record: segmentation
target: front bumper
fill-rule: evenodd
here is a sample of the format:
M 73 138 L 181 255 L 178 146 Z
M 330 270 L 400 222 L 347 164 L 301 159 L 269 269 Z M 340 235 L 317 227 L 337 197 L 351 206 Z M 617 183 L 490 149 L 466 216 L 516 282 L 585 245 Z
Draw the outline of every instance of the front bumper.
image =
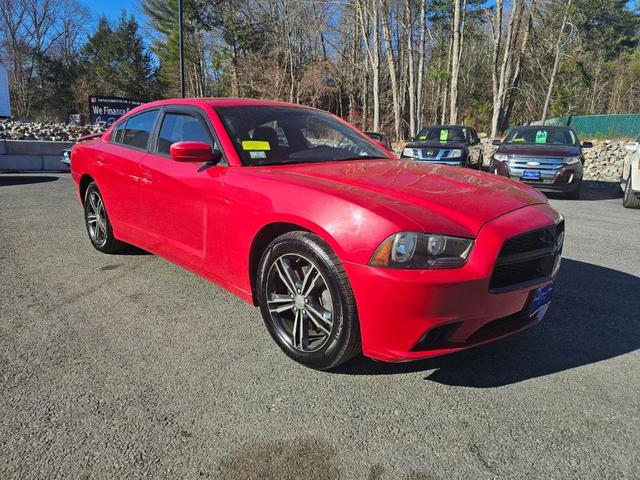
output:
M 473 251 L 464 267 L 447 270 L 404 270 L 379 268 L 345 262 L 345 267 L 353 288 L 360 320 L 363 352 L 367 357 L 392 362 L 407 361 L 446 354 L 490 342 L 524 329 L 542 319 L 547 308 L 532 313 L 531 306 L 533 291 L 550 283 L 551 279 L 524 285 L 504 293 L 490 293 L 489 285 L 498 254 L 505 239 L 553 224 L 559 215 L 547 205 L 535 205 L 520 209 L 492 220 L 483 227 L 476 239 Z M 441 340 L 430 338 L 425 347 L 425 338 L 434 333 L 442 336 Z
M 583 166 L 581 162 L 570 164 L 563 163 L 561 159 L 540 159 L 511 157 L 508 161 L 503 162 L 492 159 L 490 166 L 490 171 L 497 175 L 508 177 L 535 188 L 543 192 L 553 193 L 554 192 L 573 192 L 578 188 L 583 176 Z M 539 180 L 531 180 L 523 178 L 523 173 L 528 170 L 536 170 L 541 172 Z M 538 166 L 530 166 L 526 165 L 526 160 L 539 160 Z

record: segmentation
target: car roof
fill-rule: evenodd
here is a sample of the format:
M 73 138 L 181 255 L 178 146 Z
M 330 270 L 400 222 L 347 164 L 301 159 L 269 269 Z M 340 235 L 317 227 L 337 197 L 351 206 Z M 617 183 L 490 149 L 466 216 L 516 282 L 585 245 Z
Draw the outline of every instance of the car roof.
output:
M 543 128 L 547 130 L 569 130 L 573 131 L 574 130 L 570 127 L 566 126 L 550 125 L 522 125 L 524 126 L 519 126 L 511 128 L 514 130 L 516 129 L 521 130 L 537 130 L 541 128 Z
M 213 107 L 234 106 L 273 106 L 288 107 L 305 108 L 312 109 L 305 105 L 269 100 L 242 98 L 228 98 L 174 98 L 150 102 L 140 106 L 145 108 L 156 107 L 168 105 L 201 105 L 206 104 Z
M 467 125 L 429 125 L 424 127 L 421 129 L 436 128 L 474 128 Z

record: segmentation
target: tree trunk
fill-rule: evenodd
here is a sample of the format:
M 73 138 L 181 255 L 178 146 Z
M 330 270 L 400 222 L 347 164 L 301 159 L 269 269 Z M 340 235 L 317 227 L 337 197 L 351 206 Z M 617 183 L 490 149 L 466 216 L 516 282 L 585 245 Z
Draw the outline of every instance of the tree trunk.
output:
M 417 126 L 416 130 L 420 129 L 423 121 L 423 79 L 424 75 L 425 53 L 426 50 L 425 45 L 426 34 L 425 11 L 425 5 L 427 0 L 423 0 L 420 4 L 420 16 L 419 18 L 420 22 L 419 45 L 417 82 L 416 93 L 416 109 L 417 107 L 416 118 Z
M 566 6 L 564 12 L 562 21 L 555 48 L 555 56 L 548 88 L 546 96 L 541 119 L 544 126 L 546 121 L 551 100 L 561 54 L 562 46 L 562 39 L 566 25 L 569 11 L 571 6 L 572 0 L 567 0 Z
M 494 28 L 493 57 L 492 55 L 492 75 L 493 97 L 493 112 L 491 126 L 491 138 L 495 138 L 497 134 L 499 111 L 499 81 L 498 77 L 499 69 L 498 62 L 502 35 L 501 31 L 502 27 L 503 0 L 496 0 L 496 16 Z
M 448 77 L 444 77 L 442 105 L 441 118 L 440 123 L 445 125 L 447 116 L 449 104 L 448 103 L 449 82 Z M 453 30 L 451 33 L 449 46 L 447 58 L 446 63 L 447 74 L 449 75 L 451 71 L 451 60 L 453 44 Z
M 535 2 L 535 0 L 533 0 L 529 6 L 525 29 L 522 40 L 511 84 L 508 92 L 506 105 L 504 108 L 504 112 L 499 123 L 499 130 L 503 131 L 507 128 L 513 111 L 515 100 L 520 83 L 527 49 L 530 35 L 533 25 L 533 17 Z
M 457 124 L 458 106 L 458 85 L 460 64 L 461 40 L 461 0 L 454 0 L 453 36 L 451 62 L 451 79 L 449 101 L 449 124 Z
M 378 0 L 363 0 L 358 2 L 358 8 L 361 31 L 372 71 L 373 120 L 372 130 L 376 131 L 380 131 L 380 84 L 379 80 L 380 68 L 379 27 L 378 5 Z M 368 36 L 369 26 L 369 16 L 371 16 L 371 24 L 373 25 L 372 34 L 372 44 L 370 44 Z M 370 3 L 372 7 L 370 14 Z
M 416 105 L 417 97 L 414 66 L 413 43 L 413 22 L 411 16 L 411 9 L 408 0 L 405 4 L 405 6 L 407 45 L 408 65 L 409 85 L 409 136 L 414 137 L 416 133 Z
M 398 93 L 398 85 L 396 68 L 391 39 L 389 25 L 389 13 L 386 2 L 383 3 L 384 9 L 382 19 L 382 30 L 385 47 L 385 54 L 387 58 L 388 65 L 391 83 L 394 118 L 395 137 L 397 141 L 400 137 L 400 106 Z

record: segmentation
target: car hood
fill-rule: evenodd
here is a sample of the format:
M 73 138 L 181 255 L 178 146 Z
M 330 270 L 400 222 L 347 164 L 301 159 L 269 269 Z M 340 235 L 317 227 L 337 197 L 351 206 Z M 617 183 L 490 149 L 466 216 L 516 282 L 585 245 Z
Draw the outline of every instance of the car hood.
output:
M 429 141 L 416 141 L 408 143 L 404 148 L 448 148 L 463 149 L 468 146 L 465 142 L 457 141 L 451 141 L 443 142 L 431 140 Z
M 501 144 L 496 152 L 512 155 L 522 155 L 540 157 L 557 157 L 574 156 L 580 154 L 580 149 L 578 146 L 568 145 L 550 145 L 520 144 Z
M 296 181 L 314 185 L 324 191 L 333 191 L 359 200 L 362 205 L 372 209 L 381 204 L 418 224 L 425 232 L 454 234 L 475 236 L 483 225 L 490 220 L 509 212 L 529 205 L 547 203 L 546 197 L 532 188 L 502 177 L 462 168 L 400 160 L 369 160 L 365 161 L 330 162 L 301 165 L 289 165 L 271 168 L 268 175 L 279 175 L 281 181 Z

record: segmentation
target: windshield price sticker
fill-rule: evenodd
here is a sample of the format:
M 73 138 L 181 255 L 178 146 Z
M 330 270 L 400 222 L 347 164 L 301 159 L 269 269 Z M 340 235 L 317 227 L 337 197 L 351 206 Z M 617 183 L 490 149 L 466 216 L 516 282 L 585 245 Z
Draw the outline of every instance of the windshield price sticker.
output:
M 536 136 L 535 143 L 546 143 L 547 139 L 547 131 L 544 130 L 540 130 L 536 132 Z
M 242 141 L 242 149 L 246 151 L 270 151 L 270 145 L 268 141 L 263 141 L 249 140 L 247 141 Z
M 446 142 L 448 139 L 448 130 L 446 129 L 442 129 L 444 130 L 440 130 L 440 141 L 442 142 Z
M 266 159 L 266 152 L 264 151 L 258 151 L 251 150 L 249 153 L 251 159 Z

